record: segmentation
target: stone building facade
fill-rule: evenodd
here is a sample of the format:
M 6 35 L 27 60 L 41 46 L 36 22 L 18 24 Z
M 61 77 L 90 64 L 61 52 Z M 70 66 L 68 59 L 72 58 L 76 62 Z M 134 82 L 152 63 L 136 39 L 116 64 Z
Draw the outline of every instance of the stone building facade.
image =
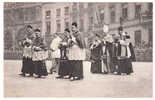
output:
M 42 30 L 46 33 L 47 30 L 51 30 L 47 33 L 63 32 L 66 25 L 65 25 L 66 23 L 68 27 L 73 22 L 77 22 L 79 26 L 79 30 L 83 32 L 87 37 L 86 33 L 90 35 L 90 33 L 97 32 L 102 34 L 102 24 L 108 24 L 109 26 L 110 31 L 109 32 L 110 34 L 114 34 L 118 32 L 117 30 L 120 25 L 123 26 L 124 30 L 125 31 L 129 33 L 131 37 L 131 39 L 134 45 L 138 45 L 144 41 L 148 43 L 148 42 L 152 42 L 152 3 L 56 3 L 54 4 L 45 4 L 43 8 L 43 16 L 44 16 L 42 21 L 43 23 Z M 46 15 L 49 9 L 51 9 L 51 18 L 49 19 L 44 18 L 47 17 Z M 50 29 L 47 28 L 49 23 L 50 25 Z M 56 15 L 60 12 L 59 16 Z M 66 12 L 69 15 L 65 15 Z M 65 9 L 68 8 L 68 10 Z
M 41 14 L 42 4 L 40 3 L 21 3 L 23 2 L 17 3 L 6 3 L 8 2 L 4 3 L 4 58 L 9 58 L 11 59 L 21 57 L 21 49 L 19 45 L 18 40 L 19 38 L 25 35 L 25 26 L 30 24 L 31 25 L 35 28 L 41 28 L 42 24 L 41 20 L 42 12 Z
M 70 28 L 72 22 L 77 22 L 78 24 L 79 29 L 83 34 L 87 44 L 89 42 L 89 38 L 93 37 L 93 33 L 96 33 L 103 34 L 103 24 L 107 24 L 109 27 L 109 34 L 114 34 L 118 32 L 117 30 L 121 25 L 125 31 L 129 33 L 131 37 L 131 40 L 134 46 L 138 46 L 144 43 L 143 42 L 147 43 L 146 44 L 152 45 L 152 34 L 153 36 L 152 29 L 152 3 L 91 3 L 83 2 L 85 3 L 73 2 L 57 2 L 53 2 L 51 3 L 5 3 L 4 14 L 4 30 L 5 35 L 4 39 L 5 47 L 5 51 L 12 49 L 17 52 L 18 47 L 16 39 L 22 32 L 23 29 L 25 25 L 30 24 L 35 27 L 40 28 L 45 39 L 48 45 L 48 47 L 52 40 L 52 35 L 57 32 L 62 33 L 63 33 L 65 28 Z
M 139 55 L 145 55 L 146 52 L 148 52 L 148 47 L 152 47 L 152 18 L 152 3 L 81 3 L 75 2 L 77 3 L 61 3 L 45 4 L 43 8 L 43 16 L 44 16 L 42 21 L 43 23 L 42 29 L 44 33 L 48 33 L 51 35 L 56 32 L 58 32 L 63 33 L 66 26 L 68 27 L 71 26 L 72 21 L 73 22 L 77 22 L 78 24 L 79 29 L 83 34 L 85 38 L 87 45 L 89 45 L 89 38 L 92 39 L 91 37 L 94 37 L 93 33 L 96 33 L 103 34 L 103 24 L 107 24 L 109 27 L 109 34 L 114 34 L 118 33 L 118 27 L 122 26 L 124 30 L 125 31 L 129 33 L 131 37 L 131 40 L 135 48 L 135 49 L 140 48 L 140 49 L 145 48 L 142 46 L 147 45 L 145 50 L 141 50 L 145 52 L 139 53 L 140 50 L 135 50 L 137 55 L 137 58 L 144 58 L 145 60 L 145 57 Z M 152 59 L 152 48 L 149 52 L 149 54 L 146 54 L 146 58 L 147 56 L 151 57 L 147 59 Z M 49 9 L 50 9 L 50 18 L 49 20 L 45 14 L 47 14 Z M 52 41 L 48 41 L 51 39 L 49 35 L 46 35 L 46 39 L 49 43 Z M 48 28 L 49 26 L 48 26 L 50 22 L 50 28 Z M 51 30 L 48 32 L 46 31 Z

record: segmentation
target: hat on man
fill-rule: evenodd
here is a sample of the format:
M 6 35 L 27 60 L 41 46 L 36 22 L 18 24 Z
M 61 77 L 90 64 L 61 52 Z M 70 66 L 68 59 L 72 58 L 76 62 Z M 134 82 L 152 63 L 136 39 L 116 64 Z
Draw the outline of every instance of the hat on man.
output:
M 70 31 L 67 27 L 64 31 L 68 32 L 69 34 L 70 32 Z
M 27 28 L 32 28 L 30 29 L 34 28 L 30 25 L 27 25 Z
M 41 32 L 40 29 L 35 29 L 34 32 Z
M 126 32 L 125 31 L 126 35 L 126 38 L 129 39 L 130 39 L 130 35 Z
M 118 31 L 123 31 L 123 27 L 121 25 L 118 29 Z
M 77 23 L 75 22 L 73 22 L 72 25 L 76 27 L 77 27 Z

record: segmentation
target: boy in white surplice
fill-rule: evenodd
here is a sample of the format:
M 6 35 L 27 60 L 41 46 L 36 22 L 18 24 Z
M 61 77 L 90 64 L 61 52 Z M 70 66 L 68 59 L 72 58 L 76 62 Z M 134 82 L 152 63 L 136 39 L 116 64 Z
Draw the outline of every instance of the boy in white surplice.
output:
M 60 51 L 59 46 L 62 40 L 59 35 L 61 33 L 55 33 L 54 36 L 55 37 L 52 42 L 50 46 L 50 48 L 52 52 L 51 54 L 52 58 L 52 66 L 50 70 L 51 75 L 53 72 L 58 72 L 58 70 L 60 63 Z

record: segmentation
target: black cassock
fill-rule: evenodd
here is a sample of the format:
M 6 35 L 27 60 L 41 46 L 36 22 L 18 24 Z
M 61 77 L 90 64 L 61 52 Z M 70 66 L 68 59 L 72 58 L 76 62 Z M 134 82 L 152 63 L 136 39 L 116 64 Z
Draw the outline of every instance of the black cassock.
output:
M 81 59 L 84 57 L 79 57 L 77 61 L 77 58 L 75 61 L 74 59 L 70 60 L 69 59 L 70 71 L 69 69 L 70 73 L 69 71 L 71 77 L 78 77 L 80 79 L 84 78 L 83 73 L 83 60 L 85 59 Z M 84 38 L 83 38 L 81 33 L 79 32 L 75 32 L 74 35 L 75 38 L 78 46 L 80 48 L 77 48 L 83 50 L 86 46 L 84 40 Z M 78 54 L 77 53 L 81 53 L 79 52 L 75 52 L 77 51 L 73 52 L 75 53 L 74 55 Z
M 107 42 L 106 43 L 106 50 L 105 48 L 106 52 L 106 57 L 107 55 L 106 62 L 107 72 L 110 73 L 111 73 L 115 72 L 116 68 L 115 67 L 115 47 L 113 43 Z
M 23 57 L 22 64 L 23 62 L 23 65 L 21 71 L 22 73 L 29 74 L 33 74 L 34 72 L 34 68 L 32 58 Z
M 25 74 L 31 74 L 31 76 L 34 72 L 34 68 L 32 58 L 32 52 L 31 48 L 32 44 L 32 40 L 30 39 L 27 38 L 25 39 L 21 42 L 21 44 L 23 47 L 23 54 L 22 67 L 21 72 Z M 28 41 L 26 40 L 28 39 Z
M 48 74 L 46 66 L 45 59 L 40 59 L 39 57 L 39 52 L 47 50 L 46 49 L 45 44 L 43 42 L 43 38 L 39 37 L 37 37 L 34 41 L 33 45 L 34 47 L 38 47 L 42 49 L 40 50 L 38 50 L 34 48 L 34 53 L 37 54 L 38 54 L 37 58 L 38 57 L 37 59 L 33 59 L 34 61 L 33 60 L 35 69 L 35 74 L 41 76 L 47 76 Z
M 103 55 L 102 48 L 102 44 L 100 43 L 99 45 L 91 50 L 91 55 L 90 59 L 92 60 L 91 67 L 91 72 L 94 73 L 102 73 L 102 69 L 101 56 Z
M 71 74 L 70 73 L 70 68 L 71 70 L 70 66 L 71 68 L 70 61 L 69 61 L 67 56 L 68 50 L 67 51 L 68 44 L 67 46 L 68 39 L 69 39 L 67 35 L 64 35 L 63 39 L 62 40 L 62 44 L 60 45 L 59 46 L 60 51 L 61 55 L 60 60 L 60 65 L 58 71 L 58 75 L 63 77 L 64 76 Z M 66 45 L 62 45 L 64 43 L 66 43 Z
M 67 46 L 61 46 L 60 49 L 61 54 L 60 61 L 60 65 L 58 71 L 58 75 L 60 76 L 64 76 L 69 75 L 70 69 L 69 61 L 67 55 Z
M 137 60 L 135 59 L 135 55 L 133 47 L 131 43 L 129 43 L 129 50 L 130 48 L 131 57 L 129 58 L 124 58 L 118 59 L 118 71 L 117 71 L 119 74 L 124 73 L 128 74 L 133 73 L 132 61 L 133 61 Z M 119 42 L 118 47 L 118 55 L 116 56 L 121 57 L 121 51 L 122 53 L 121 49 L 121 45 Z M 127 54 L 127 48 L 126 50 L 126 56 Z

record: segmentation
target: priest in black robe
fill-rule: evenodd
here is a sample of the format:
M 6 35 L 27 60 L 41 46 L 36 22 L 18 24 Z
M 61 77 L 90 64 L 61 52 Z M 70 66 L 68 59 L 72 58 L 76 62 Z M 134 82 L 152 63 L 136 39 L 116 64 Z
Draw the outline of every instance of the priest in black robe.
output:
M 34 39 L 33 46 L 33 50 L 34 50 L 32 59 L 34 63 L 35 71 L 36 76 L 37 74 L 37 78 L 41 78 L 43 76 L 47 76 L 48 74 L 45 61 L 46 60 L 45 56 L 46 58 L 46 53 L 47 49 L 45 45 L 44 40 L 41 36 L 41 33 L 39 29 L 36 29 L 35 32 L 36 38 Z
M 96 38 L 93 42 L 90 47 L 91 51 L 91 57 L 90 55 L 91 63 L 91 72 L 94 73 L 102 73 L 102 65 L 101 58 L 103 54 L 102 47 L 102 42 L 99 38 L 99 37 L 96 36 Z
M 118 52 L 117 56 L 118 62 L 118 75 L 122 75 L 120 74 L 125 73 L 128 75 L 132 73 L 133 73 L 133 69 L 132 62 L 133 61 L 137 60 L 135 59 L 135 55 L 132 43 L 128 40 L 130 40 L 130 36 L 124 33 L 122 33 L 122 38 L 118 44 Z
M 77 23 L 72 23 L 72 33 L 70 38 L 68 42 L 69 44 L 69 52 L 68 57 L 70 61 L 70 66 L 72 67 L 70 71 L 70 73 L 71 81 L 83 79 L 84 75 L 83 77 L 83 60 L 85 60 L 85 44 L 84 39 L 82 35 L 83 34 L 78 31 Z

